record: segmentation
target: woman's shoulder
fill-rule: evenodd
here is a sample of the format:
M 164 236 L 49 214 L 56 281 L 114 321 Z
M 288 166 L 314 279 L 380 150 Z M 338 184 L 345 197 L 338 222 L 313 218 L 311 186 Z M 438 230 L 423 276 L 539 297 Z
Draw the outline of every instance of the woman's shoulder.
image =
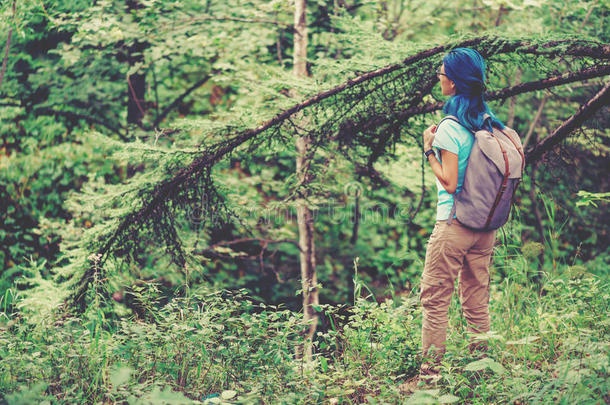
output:
M 443 133 L 449 136 L 466 137 L 470 137 L 471 134 L 469 130 L 461 124 L 459 122 L 454 116 L 448 116 L 444 117 L 438 125 L 436 130 L 439 134 Z
M 440 149 L 444 149 L 456 154 L 459 154 L 463 147 L 472 145 L 473 137 L 471 133 L 455 119 L 447 118 L 447 117 L 438 124 L 432 146 Z

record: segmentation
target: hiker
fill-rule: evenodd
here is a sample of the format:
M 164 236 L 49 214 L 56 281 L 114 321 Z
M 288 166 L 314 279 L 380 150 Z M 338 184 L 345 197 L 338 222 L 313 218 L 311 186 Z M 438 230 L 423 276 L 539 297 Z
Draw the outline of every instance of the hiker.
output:
M 506 128 L 489 109 L 483 98 L 485 87 L 485 61 L 477 51 L 467 48 L 457 48 L 447 53 L 437 73 L 443 95 L 450 96 L 443 108 L 444 114 L 458 119 L 445 119 L 437 126 L 431 126 L 423 132 L 424 153 L 436 178 L 438 193 L 436 224 L 428 242 L 424 268 L 421 280 L 421 301 L 423 309 L 422 334 L 422 351 L 425 359 L 420 372 L 420 378 L 438 378 L 437 366 L 445 350 L 446 333 L 448 321 L 448 310 L 454 288 L 454 279 L 459 278 L 458 293 L 469 331 L 475 333 L 486 332 L 490 329 L 489 303 L 489 266 L 495 242 L 495 230 L 477 231 L 463 225 L 454 215 L 454 195 L 462 190 L 465 173 L 474 140 L 473 132 L 483 129 L 493 131 L 492 126 L 499 129 Z

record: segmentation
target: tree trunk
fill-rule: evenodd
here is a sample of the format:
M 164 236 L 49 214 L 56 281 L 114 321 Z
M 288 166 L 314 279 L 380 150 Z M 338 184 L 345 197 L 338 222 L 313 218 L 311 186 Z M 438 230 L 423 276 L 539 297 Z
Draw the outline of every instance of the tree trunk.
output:
M 307 363 L 312 359 L 312 343 L 318 321 L 318 316 L 314 308 L 319 302 L 317 286 L 317 280 L 315 256 L 314 225 L 314 219 L 305 199 L 308 195 L 303 195 L 297 202 L 297 219 L 299 235 L 301 274 L 303 301 L 303 319 L 305 326 L 304 335 L 306 344 L 297 346 L 296 354 L 298 358 L 304 358 Z M 296 0 L 295 4 L 294 37 L 294 61 L 293 72 L 296 77 L 307 77 L 307 38 L 306 15 L 306 0 Z M 296 172 L 299 183 L 303 183 L 307 175 L 309 163 L 307 157 L 311 144 L 311 139 L 305 135 L 297 137 L 296 144 Z
M 146 88 L 145 75 L 140 73 L 135 73 L 127 77 L 128 104 L 127 107 L 127 123 L 141 125 L 146 110 L 145 97 Z M 127 48 L 127 61 L 130 68 L 136 64 L 144 61 L 143 51 L 149 46 L 147 42 L 136 41 Z M 137 0 L 126 0 L 126 6 L 128 13 L 143 7 Z
M 127 119 L 127 123 L 140 125 L 145 114 L 145 110 L 146 106 L 145 101 L 145 90 L 146 86 L 145 81 L 145 76 L 139 73 L 135 73 L 128 77 L 128 98 Z M 132 66 L 136 63 L 131 63 L 131 57 L 130 59 L 130 66 Z

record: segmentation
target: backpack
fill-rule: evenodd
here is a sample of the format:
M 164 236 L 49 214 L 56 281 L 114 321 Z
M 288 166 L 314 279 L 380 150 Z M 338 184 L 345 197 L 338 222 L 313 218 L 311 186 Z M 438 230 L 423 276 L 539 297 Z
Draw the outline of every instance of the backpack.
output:
M 507 222 L 516 189 L 521 181 L 525 162 L 522 144 L 518 134 L 511 128 L 506 127 L 503 129 L 493 128 L 493 132 L 486 130 L 479 130 L 473 133 L 474 141 L 465 173 L 463 186 L 460 192 L 454 194 L 454 201 L 448 221 L 449 226 L 455 214 L 458 221 L 463 225 L 474 230 L 483 231 L 495 230 Z M 448 116 L 444 119 L 450 119 L 460 123 L 455 116 Z

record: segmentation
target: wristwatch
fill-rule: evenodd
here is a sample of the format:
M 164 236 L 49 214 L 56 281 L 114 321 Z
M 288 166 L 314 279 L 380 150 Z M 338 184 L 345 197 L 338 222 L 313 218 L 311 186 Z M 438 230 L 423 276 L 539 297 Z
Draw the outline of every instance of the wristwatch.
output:
M 427 160 L 431 154 L 434 154 L 434 151 L 431 149 L 424 152 L 424 153 L 426 157 Z

